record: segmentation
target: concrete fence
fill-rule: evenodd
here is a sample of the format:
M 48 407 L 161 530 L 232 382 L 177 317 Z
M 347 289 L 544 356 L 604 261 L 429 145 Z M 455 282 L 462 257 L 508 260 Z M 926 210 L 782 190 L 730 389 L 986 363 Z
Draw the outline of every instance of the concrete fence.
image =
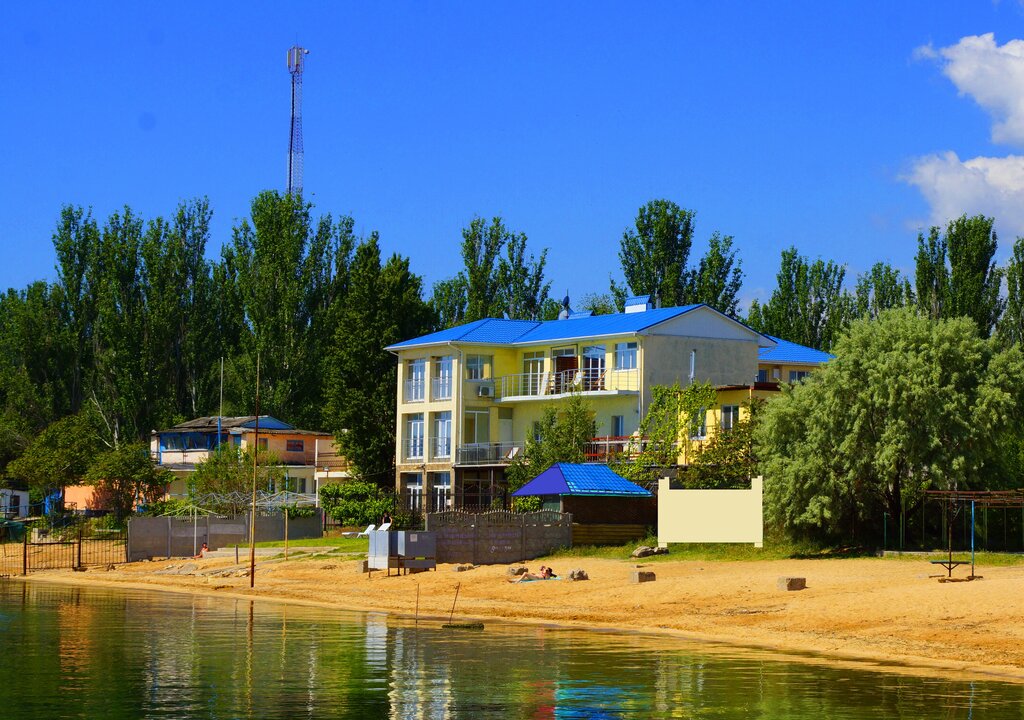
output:
M 668 477 L 659 480 L 658 495 L 658 543 L 664 547 L 669 543 L 752 543 L 757 547 L 763 547 L 763 479 L 759 476 L 751 479 L 751 489 L 712 489 L 706 490 L 672 489 Z
M 128 542 L 128 558 L 130 562 L 157 557 L 186 557 L 196 555 L 205 541 L 211 550 L 238 544 L 247 546 L 249 539 L 249 515 L 236 516 L 158 517 L 138 517 L 129 519 Z M 256 515 L 255 538 L 257 542 L 284 540 L 285 521 L 283 513 L 272 515 Z M 315 516 L 288 519 L 288 540 L 295 540 L 322 537 L 321 517 Z
M 548 510 L 523 514 L 506 511 L 494 511 L 476 514 L 459 511 L 446 511 L 426 514 L 425 530 L 436 534 L 437 563 L 502 564 L 517 562 L 548 554 L 561 547 L 572 547 L 572 515 Z

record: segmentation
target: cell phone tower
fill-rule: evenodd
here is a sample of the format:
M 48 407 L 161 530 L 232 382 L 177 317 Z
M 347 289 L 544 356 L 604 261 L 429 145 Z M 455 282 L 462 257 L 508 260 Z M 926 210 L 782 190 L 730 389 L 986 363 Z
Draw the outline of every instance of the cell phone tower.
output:
M 305 56 L 309 54 L 309 50 L 296 45 L 287 50 L 287 65 L 291 78 L 291 125 L 288 162 L 288 181 L 287 190 L 288 194 L 301 195 L 303 183 L 303 162 L 302 115 L 301 111 L 302 99 L 302 79 L 305 60 Z

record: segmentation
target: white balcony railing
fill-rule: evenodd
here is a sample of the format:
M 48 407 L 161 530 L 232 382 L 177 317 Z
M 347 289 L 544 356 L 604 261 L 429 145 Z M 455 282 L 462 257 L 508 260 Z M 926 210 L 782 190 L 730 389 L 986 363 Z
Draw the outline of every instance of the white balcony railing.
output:
M 404 396 L 405 402 L 422 402 L 425 398 L 425 381 L 421 379 L 417 380 L 407 380 L 404 384 Z
M 431 442 L 432 458 L 442 458 L 446 459 L 451 457 L 451 438 L 449 437 L 440 436 L 432 438 Z
M 424 439 L 421 437 L 407 440 L 404 446 L 404 456 L 406 460 L 421 459 L 424 457 Z
M 558 372 L 526 373 L 507 375 L 498 379 L 496 386 L 499 397 L 503 399 L 517 397 L 538 397 L 577 392 L 585 393 L 592 392 L 623 391 L 635 392 L 639 390 L 639 374 L 636 369 L 613 371 L 594 369 L 575 369 Z
M 463 465 L 475 465 L 500 464 L 509 462 L 523 452 L 524 442 L 498 442 L 496 443 L 474 443 L 461 445 L 457 448 L 456 459 L 456 464 Z
M 441 400 L 449 400 L 452 396 L 452 388 L 453 382 L 451 377 L 432 377 L 431 399 L 436 401 Z

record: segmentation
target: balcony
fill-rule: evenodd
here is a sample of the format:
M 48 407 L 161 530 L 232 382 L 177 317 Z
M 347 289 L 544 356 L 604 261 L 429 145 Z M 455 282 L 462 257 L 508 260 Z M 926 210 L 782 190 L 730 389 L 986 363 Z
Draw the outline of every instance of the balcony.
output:
M 433 377 L 431 383 L 431 399 L 435 401 L 450 400 L 452 397 L 452 389 L 453 381 L 451 377 Z
M 424 439 L 421 437 L 408 440 L 404 443 L 403 449 L 404 453 L 403 456 L 405 460 L 422 460 L 424 457 Z
M 502 376 L 495 381 L 496 394 L 499 401 L 516 401 L 557 398 L 576 392 L 586 395 L 603 395 L 636 394 L 640 391 L 639 373 L 636 369 L 613 371 L 590 369 L 574 369 L 558 372 L 525 373 Z
M 524 442 L 498 442 L 496 443 L 477 443 L 462 445 L 456 449 L 456 465 L 498 465 L 508 463 L 523 452 Z
M 404 401 L 408 403 L 415 402 L 423 402 L 425 399 L 425 382 L 423 379 L 405 380 L 404 387 Z
M 451 438 L 443 436 L 431 438 L 431 455 L 432 459 L 443 459 L 448 460 L 451 456 Z

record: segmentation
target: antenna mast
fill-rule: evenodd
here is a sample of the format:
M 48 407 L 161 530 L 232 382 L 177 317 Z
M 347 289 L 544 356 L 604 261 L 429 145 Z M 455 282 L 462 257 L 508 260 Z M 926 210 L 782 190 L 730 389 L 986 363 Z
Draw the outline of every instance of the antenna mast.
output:
M 291 78 L 291 122 L 288 163 L 288 179 L 287 190 L 288 194 L 301 195 L 303 183 L 303 161 L 302 116 L 301 112 L 302 96 L 302 80 L 305 58 L 310 51 L 296 45 L 287 50 L 287 65 Z

